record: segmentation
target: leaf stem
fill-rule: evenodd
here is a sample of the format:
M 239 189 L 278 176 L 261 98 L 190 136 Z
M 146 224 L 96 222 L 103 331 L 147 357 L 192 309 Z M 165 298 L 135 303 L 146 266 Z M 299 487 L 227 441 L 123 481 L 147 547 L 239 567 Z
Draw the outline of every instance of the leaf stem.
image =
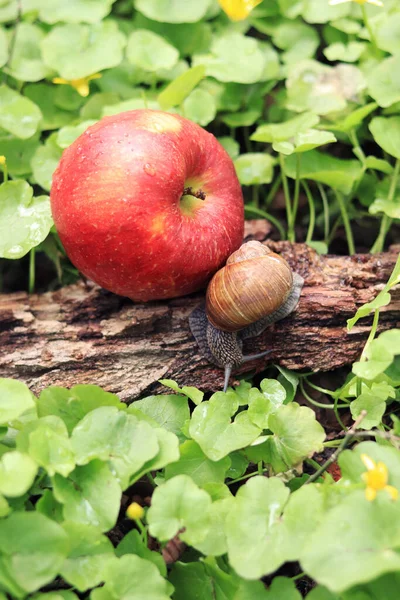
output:
M 379 54 L 379 49 L 377 43 L 375 34 L 371 26 L 368 16 L 366 8 L 364 4 L 362 4 L 361 7 L 363 19 L 365 26 L 368 31 L 370 38 L 371 43 L 373 47 L 374 51 L 375 54 Z
M 365 164 L 366 156 L 361 146 L 360 146 L 356 132 L 356 131 L 353 127 L 348 133 L 348 135 L 352 144 L 353 144 L 353 148 L 357 150 L 358 155 L 358 157 L 356 153 L 357 158 L 359 158 L 363 164 L 363 167 Z
M 349 253 L 351 255 L 355 254 L 355 248 L 353 235 L 348 214 L 346 205 L 343 197 L 340 191 L 334 190 L 335 194 L 340 210 L 343 223 L 345 229 L 348 247 Z
M 367 360 L 367 351 L 369 347 L 375 336 L 377 329 L 378 326 L 380 309 L 379 308 L 374 311 L 374 314 L 373 321 L 369 335 L 364 347 L 360 358 L 360 362 L 363 362 Z
M 237 478 L 225 483 L 229 486 L 241 481 L 261 474 L 258 469 L 257 471 L 252 472 L 244 475 L 238 478 Z M 262 474 L 269 471 L 269 467 L 262 469 Z
M 311 242 L 314 234 L 315 224 L 315 215 L 316 213 L 314 200 L 307 182 L 303 179 L 302 184 L 306 194 L 309 206 L 309 215 L 310 213 L 308 229 L 305 242 L 307 243 Z
M 329 246 L 329 229 L 330 219 L 329 208 L 329 204 L 326 193 L 323 187 L 320 183 L 316 183 L 322 200 L 323 205 L 324 217 L 324 241 L 327 246 Z
M 29 261 L 29 282 L 28 291 L 30 295 L 34 292 L 35 284 L 35 256 L 36 250 L 37 249 L 33 248 L 30 250 Z
M 265 200 L 265 207 L 268 208 L 273 200 L 281 184 L 282 180 L 282 176 L 279 174 L 276 178 L 272 186 L 271 187 L 266 199 Z
M 306 378 L 308 377 L 304 377 L 305 380 L 307 384 L 315 390 L 330 396 L 335 397 L 335 393 L 330 390 L 321 387 L 311 382 Z
M 367 415 L 367 411 L 363 410 L 355 421 L 352 426 L 347 432 L 341 443 L 337 449 L 323 465 L 306 481 L 304 485 L 310 484 L 315 481 L 325 472 L 328 467 L 336 461 L 339 455 L 346 447 L 351 441 L 359 425 L 365 417 Z
M 284 157 L 283 153 L 279 153 L 279 159 L 283 186 L 285 198 L 286 212 L 287 220 L 288 224 L 288 228 L 290 227 L 292 215 L 292 210 L 291 201 L 288 183 L 287 177 L 285 172 Z
M 309 402 L 313 405 L 319 408 L 329 409 L 342 408 L 348 408 L 348 405 L 344 404 L 343 405 L 327 404 L 321 403 L 313 399 L 306 391 L 304 387 L 303 380 L 304 379 L 300 379 L 299 382 L 300 388 L 303 395 L 306 399 Z
M 301 160 L 301 156 L 298 152 L 296 155 L 296 176 L 294 192 L 292 209 L 291 214 L 291 221 L 288 227 L 288 238 L 290 242 L 295 242 L 295 226 L 298 208 L 299 201 L 300 185 L 300 174 Z
M 382 252 L 384 247 L 385 239 L 392 222 L 392 218 L 385 214 L 384 214 L 381 220 L 380 230 L 378 235 L 370 251 L 371 253 L 375 253 Z M 388 197 L 388 202 L 393 202 L 397 186 L 400 169 L 400 159 L 397 159 L 395 165 L 391 181 Z

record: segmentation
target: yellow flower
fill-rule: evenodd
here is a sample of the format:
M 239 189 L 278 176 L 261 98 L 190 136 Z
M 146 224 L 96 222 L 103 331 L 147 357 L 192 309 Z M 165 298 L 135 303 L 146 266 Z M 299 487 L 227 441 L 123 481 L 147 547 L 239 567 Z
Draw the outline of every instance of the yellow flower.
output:
M 256 6 L 264 0 L 218 0 L 221 7 L 231 20 L 236 21 L 244 20 Z
M 367 4 L 371 4 L 376 6 L 383 7 L 384 5 L 382 1 L 380 0 L 329 0 L 329 5 L 334 6 L 332 5 L 337 5 L 348 2 L 354 2 L 360 5 Z
M 58 77 L 53 78 L 53 83 L 58 84 L 64 84 L 69 85 L 76 89 L 80 95 L 85 97 L 89 95 L 89 81 L 103 77 L 100 73 L 97 73 L 83 78 L 70 80 Z
M 6 162 L 6 157 L 4 155 L 0 155 L 0 165 L 4 165 Z
M 126 514 L 129 519 L 136 520 L 143 518 L 144 514 L 144 510 L 142 506 L 136 502 L 132 502 L 128 507 L 126 511 Z
M 361 475 L 366 484 L 366 488 L 365 492 L 367 500 L 372 501 L 375 499 L 378 491 L 384 490 L 388 493 L 392 500 L 396 500 L 398 497 L 398 490 L 394 487 L 387 484 L 388 478 L 388 470 L 385 464 L 381 462 L 377 463 L 366 454 L 361 454 L 361 459 L 368 470 Z

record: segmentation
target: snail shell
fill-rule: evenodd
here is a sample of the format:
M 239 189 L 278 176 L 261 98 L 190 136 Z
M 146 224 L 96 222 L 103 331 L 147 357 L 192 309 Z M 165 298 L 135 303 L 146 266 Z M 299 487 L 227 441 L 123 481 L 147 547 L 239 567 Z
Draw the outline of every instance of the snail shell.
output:
M 226 265 L 215 274 L 209 284 L 206 297 L 206 310 L 209 321 L 216 327 L 224 331 L 233 332 L 237 331 L 276 311 L 288 297 L 293 285 L 293 275 L 289 264 L 281 257 L 259 242 L 251 241 L 244 244 L 228 258 Z

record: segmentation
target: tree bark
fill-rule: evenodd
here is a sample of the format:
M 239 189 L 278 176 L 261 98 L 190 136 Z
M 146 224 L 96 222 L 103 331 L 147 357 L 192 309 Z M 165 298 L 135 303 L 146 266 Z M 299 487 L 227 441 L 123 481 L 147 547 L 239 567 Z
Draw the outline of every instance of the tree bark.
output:
M 91 283 L 80 282 L 52 292 L 31 296 L 23 292 L 0 296 L 0 376 L 16 378 L 26 382 L 35 394 L 50 385 L 69 387 L 79 384 L 97 384 L 128 402 L 148 394 L 161 392 L 161 386 L 156 381 L 163 378 L 175 379 L 179 384 L 196 386 L 205 391 L 221 390 L 223 379 L 221 370 L 210 364 L 200 355 L 188 325 L 188 315 L 203 299 L 204 293 L 163 301 L 139 304 L 106 291 Z M 323 371 L 343 366 L 357 359 L 368 335 L 371 319 L 365 317 L 348 333 L 345 320 L 352 317 L 359 306 L 373 299 L 387 281 L 397 259 L 398 248 L 393 247 L 389 252 L 376 255 L 321 256 L 304 244 L 267 241 L 269 246 L 287 259 L 293 269 L 303 276 L 305 283 L 297 310 L 289 317 L 269 328 L 259 337 L 245 342 L 244 353 L 254 353 L 270 347 L 273 351 L 268 357 L 247 365 L 235 373 L 262 369 L 270 361 L 295 370 Z M 393 289 L 391 304 L 381 310 L 379 331 L 400 326 L 400 289 Z M 267 221 L 251 221 L 246 224 L 246 239 L 265 240 L 270 230 Z

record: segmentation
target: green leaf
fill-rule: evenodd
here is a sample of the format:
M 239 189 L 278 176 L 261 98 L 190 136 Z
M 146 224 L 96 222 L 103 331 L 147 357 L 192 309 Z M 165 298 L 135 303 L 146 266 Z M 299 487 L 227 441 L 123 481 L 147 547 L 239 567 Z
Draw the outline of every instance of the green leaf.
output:
M 51 476 L 57 473 L 67 476 L 75 467 L 75 458 L 74 454 L 65 424 L 59 417 L 53 416 L 48 416 L 32 422 L 20 433 L 17 439 L 17 444 L 18 448 L 28 453 L 38 464 L 46 469 L 47 473 Z
M 262 431 L 252 423 L 247 411 L 241 411 L 232 422 L 233 415 L 237 412 L 239 405 L 236 395 L 232 392 L 217 392 L 211 396 L 210 400 L 203 402 L 193 410 L 189 428 L 190 435 L 199 445 L 206 456 L 216 462 L 234 450 L 249 446 L 259 435 Z
M 8 172 L 14 177 L 25 176 L 31 173 L 31 160 L 39 144 L 37 136 L 35 136 L 27 140 L 23 140 L 8 135 L 0 138 L 0 145 L 2 154 L 6 157 Z
M 228 497 L 214 501 L 209 510 L 209 528 L 207 536 L 203 541 L 193 544 L 195 548 L 207 556 L 220 556 L 227 553 L 228 549 L 227 542 L 227 538 L 225 528 L 225 523 L 235 503 L 234 496 Z
M 367 43 L 353 41 L 346 44 L 339 42 L 334 43 L 326 47 L 323 52 L 326 57 L 329 61 L 337 61 L 350 62 L 350 63 L 358 61 L 358 60 L 365 50 L 367 46 Z
M 0 85 L 0 127 L 11 133 L 17 137 L 22 139 L 26 139 L 34 135 L 38 128 L 39 123 L 42 117 L 41 113 L 37 105 L 30 100 L 5 85 Z
M 53 0 L 40 0 L 37 4 L 39 11 L 39 15 L 41 20 L 47 23 L 54 24 L 58 22 L 77 23 L 83 22 L 96 23 L 109 14 L 114 0 L 97 0 L 94 2 L 91 0 L 71 0 L 67 3 L 61 2 L 54 3 Z
M 63 127 L 59 130 L 56 138 L 56 142 L 59 147 L 64 149 L 68 147 L 76 139 L 90 126 L 96 123 L 96 120 L 89 120 L 81 122 L 77 125 L 71 125 Z
M 394 12 L 380 23 L 376 29 L 376 41 L 377 45 L 380 49 L 393 54 L 398 54 L 400 51 L 400 13 L 396 13 Z
M 246 448 L 245 454 L 253 463 L 261 460 L 270 465 L 275 473 L 284 472 L 296 466 L 307 457 L 318 451 L 322 450 L 325 433 L 321 425 L 316 421 L 314 411 L 306 407 L 302 407 L 294 402 L 290 404 L 281 406 L 277 411 L 270 414 L 268 421 L 268 427 L 274 435 L 269 435 L 264 443 Z
M 311 590 L 307 596 L 307 600 L 342 600 L 343 597 L 339 597 L 339 596 L 331 592 L 326 588 L 322 586 L 318 586 Z M 358 599 L 362 600 L 362 598 Z M 353 599 L 356 600 L 356 598 Z
M 0 67 L 4 66 L 7 62 L 8 60 L 8 39 L 5 30 L 2 28 L 0 28 Z
M 268 429 L 269 416 L 278 409 L 283 403 L 286 397 L 286 392 L 283 386 L 278 381 L 265 379 L 261 383 L 261 392 L 256 388 L 252 388 L 249 393 L 249 408 L 248 412 L 250 418 L 253 423 L 262 429 Z
M 170 44 L 162 37 L 148 30 L 136 30 L 129 37 L 126 51 L 128 60 L 134 65 L 146 71 L 154 72 L 160 69 L 171 69 L 177 63 L 179 56 L 178 50 Z
M 71 114 L 69 111 L 61 109 L 56 103 L 57 93 L 60 87 L 50 86 L 43 83 L 38 83 L 25 86 L 24 91 L 25 96 L 31 100 L 39 107 L 42 114 L 42 119 L 40 122 L 40 129 L 45 131 L 59 128 L 70 123 L 71 121 Z M 67 88 L 67 86 L 62 86 L 63 90 Z
M 284 20 L 274 29 L 272 37 L 274 45 L 286 51 L 281 54 L 282 59 L 286 64 L 298 62 L 304 59 L 312 58 L 320 42 L 318 34 L 315 28 L 309 26 L 302 22 L 298 21 L 291 22 Z
M 73 592 L 69 590 L 57 590 L 57 592 L 38 593 L 31 597 L 35 600 L 79 600 L 78 596 Z
M 225 474 L 230 465 L 230 459 L 226 457 L 216 462 L 209 459 L 203 452 L 197 443 L 191 440 L 186 440 L 180 447 L 180 456 L 178 460 L 172 464 L 168 465 L 165 470 L 165 476 L 167 480 L 182 474 L 190 476 L 197 485 L 201 487 L 205 484 L 213 482 L 218 483 L 223 483 L 225 478 Z
M 357 397 L 354 401 L 351 402 L 350 407 L 351 413 L 354 420 L 359 417 L 362 411 L 364 410 L 368 413 L 363 419 L 359 426 L 359 428 L 368 430 L 379 425 L 381 421 L 386 408 L 386 403 L 379 396 L 375 396 L 374 394 L 366 392 Z
M 365 357 L 369 360 L 357 362 L 353 364 L 353 372 L 358 376 L 368 380 L 372 380 L 385 371 L 392 363 L 395 355 L 400 354 L 400 332 L 397 328 L 381 333 L 378 338 L 373 340 L 366 350 Z
M 383 213 L 392 218 L 400 219 L 400 201 L 391 201 L 386 199 L 380 198 L 376 198 L 370 206 L 369 209 L 370 214 L 374 215 L 379 213 Z
M 198 65 L 197 67 L 193 67 L 182 74 L 175 79 L 159 94 L 157 99 L 161 108 L 166 110 L 174 106 L 179 106 L 205 76 L 205 67 L 202 65 Z
M 366 81 L 361 71 L 356 66 L 345 64 L 340 64 L 333 67 L 319 63 L 313 60 L 306 60 L 290 66 L 286 82 L 287 94 L 286 108 L 298 112 L 310 110 L 320 115 L 330 114 L 345 109 L 348 101 L 357 101 L 360 94 L 366 87 Z
M 75 452 L 77 465 L 85 465 L 95 458 L 105 461 L 109 461 L 112 469 L 124 490 L 128 487 L 130 478 L 145 465 L 144 464 L 156 456 L 159 450 L 157 438 L 151 425 L 125 412 L 120 411 L 115 407 L 105 407 L 96 408 L 88 414 L 77 424 L 72 433 L 71 440 Z
M 167 3 L 163 0 L 134 0 L 134 5 L 137 10 L 141 12 L 150 19 L 157 21 L 168 23 L 190 23 L 199 21 L 206 13 L 211 0 L 196 0 L 196 2 L 184 0 L 171 0 Z
M 5 425 L 21 416 L 27 411 L 35 407 L 35 404 L 33 396 L 28 387 L 22 382 L 12 379 L 0 378 L 0 424 Z
M 48 517 L 54 521 L 61 522 L 63 521 L 62 508 L 62 504 L 61 504 L 55 500 L 53 492 L 49 489 L 45 489 L 41 497 L 38 501 L 35 506 L 36 510 L 47 517 Z
M 227 152 L 232 160 L 236 159 L 239 155 L 240 151 L 240 146 L 238 142 L 232 138 L 231 137 L 223 136 L 225 137 L 221 137 L 217 138 L 219 142 L 224 148 Z
M 305 21 L 309 23 L 326 23 L 347 16 L 351 10 L 350 6 L 347 4 L 334 6 L 330 5 L 328 0 L 304 0 L 302 7 L 302 15 Z
M 40 514 L 33 512 L 15 512 L 8 517 L 0 521 L 0 560 L 1 572 L 0 579 L 2 587 L 11 595 L 21 598 L 30 593 L 51 582 L 56 576 L 68 552 L 68 539 L 61 526 Z
M 289 489 L 277 478 L 267 478 L 256 476 L 247 481 L 239 490 L 235 498 L 235 504 L 227 518 L 226 534 L 227 538 L 229 561 L 239 575 L 248 579 L 257 579 L 266 574 L 275 571 L 283 561 L 279 549 L 275 550 L 274 532 L 277 528 L 282 510 L 289 496 Z
M 261 109 L 252 109 L 254 110 L 243 111 L 239 113 L 227 114 L 221 117 L 221 120 L 229 127 L 235 128 L 240 127 L 247 127 L 253 125 L 261 115 Z
M 335 136 L 331 133 L 326 131 L 320 131 L 312 129 L 306 132 L 301 132 L 295 136 L 294 145 L 294 153 L 300 153 L 307 152 L 313 149 L 326 144 L 336 142 L 337 140 Z
M 187 398 L 180 395 L 158 395 L 156 396 L 151 396 L 135 402 L 128 407 L 128 413 L 137 414 L 134 412 L 138 409 L 143 413 L 156 421 L 159 426 L 177 435 L 181 435 L 181 430 L 185 423 L 189 419 L 190 413 Z
M 57 167 L 62 154 L 62 149 L 57 144 L 56 140 L 58 134 L 55 133 L 46 139 L 45 145 L 38 147 L 33 156 L 31 161 L 31 165 L 35 182 L 41 185 L 45 190 L 50 191 L 54 172 Z
M 302 158 L 300 166 L 300 179 L 309 179 L 323 183 L 346 194 L 349 194 L 354 184 L 360 176 L 362 169 L 361 163 L 355 160 L 338 159 L 315 150 L 311 150 L 305 154 Z M 297 161 L 295 156 L 289 156 L 285 162 L 285 173 L 291 178 L 296 179 Z
M 400 53 L 395 56 L 382 60 L 367 74 L 368 90 L 369 95 L 382 107 L 389 107 L 400 100 Z
M 125 409 L 126 405 L 122 403 L 116 395 L 105 391 L 101 388 L 95 385 L 78 385 L 68 389 L 55 386 L 51 386 L 42 391 L 37 402 L 38 413 L 39 417 L 54 415 L 60 417 L 65 423 L 70 435 L 76 425 L 91 411 L 102 406 L 114 406 L 121 410 Z
M 280 373 L 278 377 L 279 382 L 285 390 L 286 394 L 285 403 L 292 402 L 296 394 L 297 388 L 299 383 L 299 379 L 298 375 L 294 372 L 281 366 L 277 366 Z M 262 386 L 263 381 L 261 384 L 261 389 L 263 389 Z
M 193 66 L 204 65 L 206 69 L 206 74 L 223 82 L 254 83 L 261 80 L 264 71 L 266 58 L 255 39 L 243 35 L 239 33 L 228 33 L 221 37 L 216 38 L 211 45 L 210 54 L 196 55 L 193 58 Z M 242 59 L 246 56 L 246 60 Z
M 234 163 L 235 169 L 240 182 L 243 185 L 255 185 L 269 183 L 272 181 L 273 175 L 273 167 L 275 163 L 275 159 L 270 154 L 256 153 L 247 153 L 239 156 Z
M 196 89 L 190 93 L 184 101 L 182 105 L 182 111 L 186 118 L 188 118 L 194 122 L 204 127 L 210 123 L 216 117 L 217 109 L 214 97 L 207 91 L 202 89 Z
M 105 92 L 103 93 L 96 93 L 91 96 L 80 110 L 80 117 L 85 120 L 96 120 L 101 118 L 104 107 L 118 103 L 121 97 L 117 94 L 112 92 Z M 60 86 L 59 90 L 60 89 L 66 89 L 66 86 Z M 114 69 L 107 72 L 110 73 L 114 73 Z
M 372 502 L 366 499 L 363 491 L 355 491 L 328 512 L 315 532 L 310 535 L 307 546 L 301 553 L 301 566 L 311 577 L 334 592 L 341 592 L 353 585 L 369 581 L 385 573 L 400 570 L 400 557 L 397 551 L 400 543 L 400 503 L 391 501 L 385 492 L 381 494 Z
M 361 459 L 361 454 L 366 454 L 376 462 L 382 462 L 387 466 L 389 478 L 389 483 L 400 490 L 400 458 L 398 450 L 390 446 L 383 446 L 370 441 L 368 442 L 363 442 L 355 446 L 353 450 L 346 450 L 340 455 L 338 460 L 345 486 L 347 481 L 359 484 L 362 479 L 362 474 L 367 469 Z M 387 493 L 383 490 L 378 493 L 384 497 Z
M 211 505 L 211 499 L 208 493 L 198 487 L 188 475 L 179 475 L 154 489 L 151 506 L 147 514 L 150 534 L 162 542 L 172 539 L 183 527 L 185 531 L 180 534 L 180 539 L 192 545 L 203 541 L 206 537 L 210 522 L 209 512 Z
M 235 573 L 230 570 L 228 571 L 224 564 L 220 565 L 215 559 L 208 557 L 202 562 L 194 562 L 188 563 L 178 562 L 173 565 L 169 579 L 174 586 L 174 600 L 268 600 L 269 596 L 267 591 L 262 582 L 248 581 L 239 578 Z
M 283 141 L 287 141 L 294 137 L 298 133 L 307 131 L 319 123 L 320 119 L 317 115 L 311 112 L 306 112 L 281 123 L 263 124 L 257 127 L 255 132 L 250 139 L 256 141 L 270 143 Z
M 21 22 L 16 26 L 15 33 L 15 39 L 12 54 L 12 58 L 6 70 L 14 78 L 21 81 L 38 81 L 51 74 L 51 70 L 44 65 L 41 55 L 40 48 L 40 42 L 45 36 L 44 32 L 37 26 L 29 23 Z
M 84 97 L 79 94 L 76 89 L 69 85 L 59 85 L 55 87 L 54 100 L 54 105 L 58 108 L 63 109 L 67 111 L 74 111 L 80 108 L 85 101 Z
M 379 171 L 388 174 L 392 174 L 394 170 L 392 166 L 388 161 L 378 158 L 374 156 L 367 156 L 365 160 L 365 164 L 368 169 L 378 170 Z
M 387 118 L 383 117 L 375 117 L 370 123 L 369 128 L 375 140 L 384 151 L 399 159 L 400 159 L 400 116 Z
M 80 592 L 83 592 L 89 589 L 97 586 L 104 581 L 104 572 L 108 564 L 115 556 L 113 546 L 108 538 L 99 532 L 97 528 L 90 525 L 84 525 L 81 523 L 65 522 L 62 527 L 68 536 L 70 546 L 68 555 L 60 569 L 60 574 L 66 581 Z
M 194 402 L 196 405 L 201 403 L 204 396 L 204 393 L 194 387 L 190 386 L 183 386 L 181 389 L 175 381 L 168 379 L 163 379 L 158 381 L 166 387 L 168 387 L 179 393 L 182 393 Z
M 113 21 L 109 20 L 91 25 L 82 25 L 74 24 L 54 26 L 41 43 L 42 54 L 45 64 L 58 72 L 61 77 L 70 80 L 82 78 L 102 70 L 116 66 L 122 61 L 123 55 L 122 51 L 126 43 L 125 37 L 118 29 L 117 24 Z
M 120 599 L 139 600 L 169 600 L 172 591 L 171 587 L 168 583 L 160 574 L 157 568 L 153 563 L 149 561 L 134 555 L 125 555 L 120 558 L 109 562 L 104 571 L 105 584 L 103 588 L 98 588 L 91 593 L 90 600 L 116 600 Z
M 142 468 L 131 477 L 130 484 L 131 484 L 140 479 L 144 474 L 164 468 L 171 463 L 175 463 L 179 458 L 179 441 L 175 434 L 162 428 L 154 428 L 153 430 L 157 439 L 159 450 L 155 456 L 144 464 Z
M 41 243 L 47 236 L 53 223 L 51 213 L 50 204 L 48 196 L 41 196 L 32 198 L 33 189 L 27 182 L 20 180 L 6 182 L 0 185 L 0 256 L 11 259 L 20 258 L 26 254 L 34 247 Z
M 374 102 L 372 102 L 354 110 L 342 120 L 338 121 L 333 124 L 327 124 L 324 126 L 328 129 L 332 129 L 336 131 L 348 132 L 357 127 L 362 123 L 367 116 L 377 108 L 377 104 Z
M 102 531 L 107 531 L 115 525 L 120 507 L 121 489 L 119 484 L 107 465 L 98 460 L 93 460 L 87 465 L 77 467 L 67 478 L 57 475 L 53 478 L 54 494 L 57 501 L 63 504 L 63 519 L 96 526 Z
M 151 550 L 145 545 L 142 537 L 138 530 L 132 529 L 129 533 L 125 535 L 115 550 L 116 557 L 120 557 L 126 554 L 133 554 L 150 561 L 155 564 L 163 577 L 167 576 L 167 571 L 166 564 L 161 554 Z
M 302 596 L 296 588 L 295 582 L 287 577 L 278 576 L 274 578 L 269 589 L 268 600 L 280 600 L 284 598 L 286 600 L 302 600 Z
M 36 475 L 38 468 L 37 464 L 27 455 L 18 451 L 11 451 L 5 453 L 0 460 L 0 493 L 8 497 L 17 497 L 26 493 L 32 485 Z

